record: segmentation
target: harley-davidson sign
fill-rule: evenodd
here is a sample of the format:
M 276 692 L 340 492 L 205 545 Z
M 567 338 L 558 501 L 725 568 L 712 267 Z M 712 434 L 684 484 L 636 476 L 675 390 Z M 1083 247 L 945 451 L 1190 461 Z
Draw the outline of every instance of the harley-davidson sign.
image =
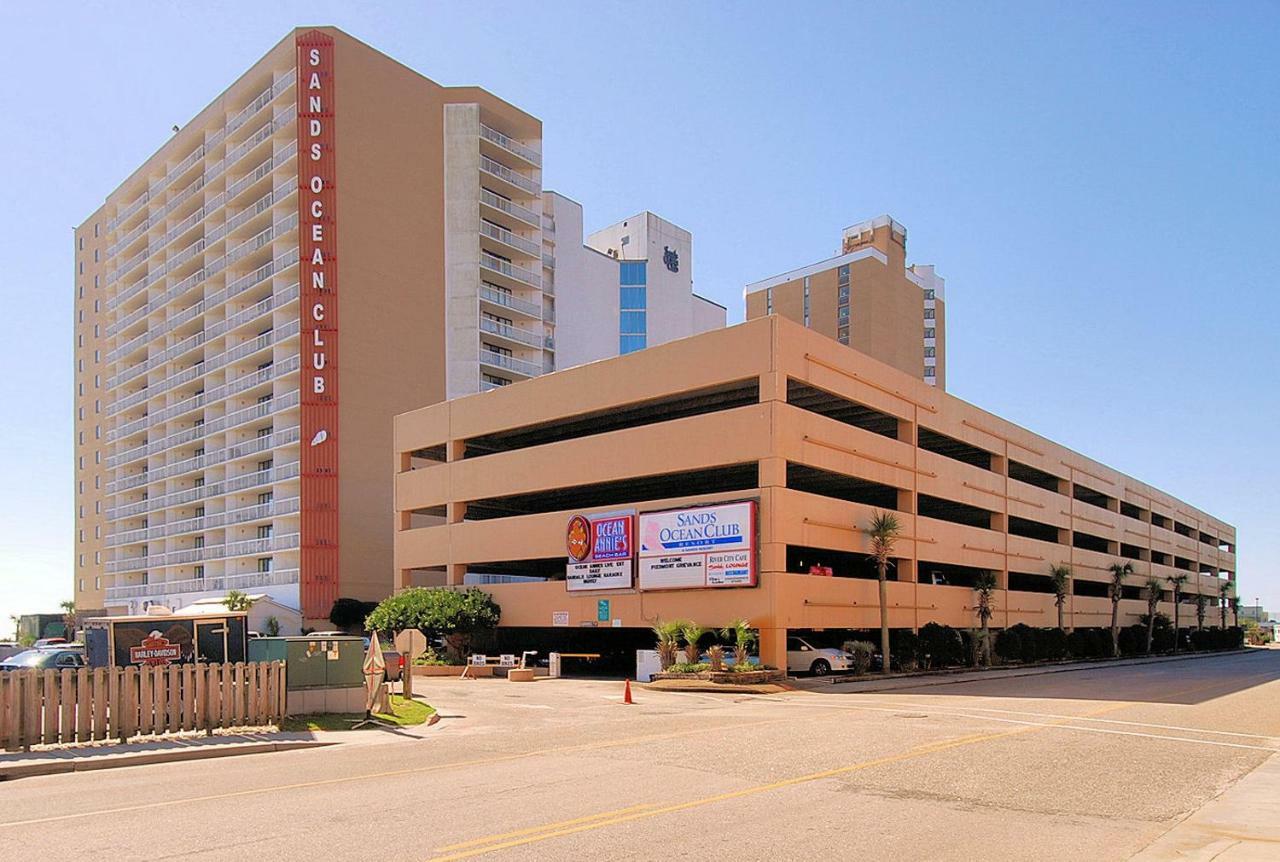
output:
M 130 647 L 130 660 L 132 664 L 163 665 L 181 661 L 182 657 L 182 648 L 180 644 L 172 643 L 158 631 L 153 631 L 148 637 L 144 638 L 141 645 Z

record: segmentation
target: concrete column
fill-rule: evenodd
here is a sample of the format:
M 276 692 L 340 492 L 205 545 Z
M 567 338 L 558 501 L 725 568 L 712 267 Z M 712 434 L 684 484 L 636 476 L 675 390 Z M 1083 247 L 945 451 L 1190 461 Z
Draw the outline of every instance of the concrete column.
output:
M 777 457 L 762 458 L 759 462 L 759 482 L 761 487 L 786 487 L 786 459 Z
M 467 568 L 465 564 L 452 563 L 447 565 L 446 578 L 446 585 L 461 585 L 464 580 L 464 576 Z
M 759 398 L 760 402 L 777 401 L 785 402 L 787 397 L 787 385 L 785 372 L 764 372 L 759 379 Z
M 787 666 L 786 655 L 786 648 L 787 628 L 767 628 L 763 627 L 759 629 L 760 638 L 759 649 L 759 658 L 761 663 L 785 670 Z
M 446 503 L 446 523 L 451 524 L 455 524 L 460 523 L 464 520 L 467 508 L 466 502 L 458 501 L 451 501 Z
M 915 514 L 916 509 L 915 492 L 908 489 L 897 489 L 897 509 L 899 512 Z
M 461 440 L 449 440 L 446 445 L 446 461 L 449 462 L 459 461 L 463 459 L 465 452 L 465 441 Z

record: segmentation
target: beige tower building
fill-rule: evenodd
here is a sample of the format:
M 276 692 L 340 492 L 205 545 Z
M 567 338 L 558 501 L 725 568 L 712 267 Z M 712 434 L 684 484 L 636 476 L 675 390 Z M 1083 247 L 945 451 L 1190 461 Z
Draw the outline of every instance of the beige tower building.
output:
M 933 271 L 935 267 L 906 263 L 906 228 L 887 215 L 850 226 L 843 231 L 841 255 L 750 284 L 745 291 L 747 320 L 776 312 L 941 389 L 945 389 L 945 313 L 944 280 Z
M 541 122 L 481 89 L 442 87 L 334 28 L 292 32 L 145 161 L 75 232 L 76 492 L 75 600 L 81 611 L 135 612 L 154 602 L 176 607 L 231 589 L 267 594 L 321 620 L 339 595 L 376 599 L 390 591 L 392 513 L 389 452 L 392 415 L 451 396 L 481 391 L 489 381 L 523 379 L 552 367 L 553 300 L 542 292 Z

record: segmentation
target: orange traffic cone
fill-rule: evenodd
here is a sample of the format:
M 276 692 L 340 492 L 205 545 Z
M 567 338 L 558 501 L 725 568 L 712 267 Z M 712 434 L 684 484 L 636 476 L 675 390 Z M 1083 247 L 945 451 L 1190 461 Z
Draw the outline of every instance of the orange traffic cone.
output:
M 632 697 L 629 677 L 625 682 L 623 703 L 629 705 L 634 703 Z

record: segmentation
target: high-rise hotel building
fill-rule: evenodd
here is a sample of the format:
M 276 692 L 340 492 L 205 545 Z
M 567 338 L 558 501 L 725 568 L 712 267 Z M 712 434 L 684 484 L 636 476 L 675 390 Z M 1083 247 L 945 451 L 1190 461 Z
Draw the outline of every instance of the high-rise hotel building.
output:
M 233 589 L 270 595 L 302 610 L 305 620 L 322 619 L 338 594 L 374 598 L 389 592 L 391 566 L 391 416 L 411 408 L 554 368 L 554 299 L 543 290 L 540 121 L 477 87 L 442 87 L 334 28 L 297 30 L 277 45 L 122 183 L 75 232 L 76 492 L 75 600 L 80 611 L 129 612 L 155 601 L 178 607 L 200 596 Z
M 852 225 L 842 232 L 841 255 L 747 285 L 745 292 L 747 319 L 778 313 L 939 388 L 945 390 L 945 313 L 944 282 L 931 265 L 906 264 L 906 228 L 887 215 Z

